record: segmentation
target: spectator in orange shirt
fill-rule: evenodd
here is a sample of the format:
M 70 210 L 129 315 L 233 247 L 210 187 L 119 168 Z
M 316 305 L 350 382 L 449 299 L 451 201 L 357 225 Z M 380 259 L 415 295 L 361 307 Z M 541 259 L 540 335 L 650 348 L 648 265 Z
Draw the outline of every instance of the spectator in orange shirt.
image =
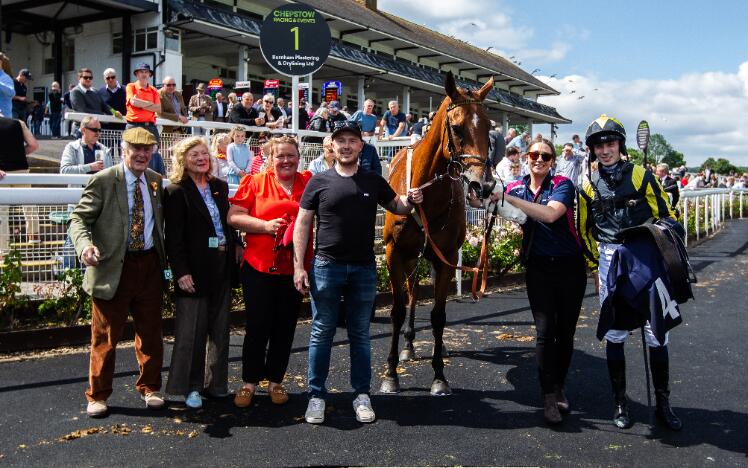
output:
M 273 403 L 282 405 L 289 399 L 282 382 L 287 368 L 302 296 L 294 287 L 292 253 L 285 241 L 293 231 L 292 223 L 298 212 L 300 199 L 311 176 L 310 171 L 298 172 L 300 156 L 296 140 L 288 135 L 270 139 L 267 144 L 268 162 L 264 172 L 243 178 L 229 209 L 228 220 L 230 225 L 246 233 L 246 245 L 241 273 L 246 309 L 246 332 L 242 356 L 242 377 L 244 384 L 236 394 L 234 402 L 237 407 L 249 407 L 260 380 L 269 379 L 268 392 Z M 311 256 L 311 242 L 306 255 Z
M 126 117 L 127 123 L 126 128 L 143 127 L 153 135 L 160 146 L 160 138 L 156 123 L 156 114 L 161 112 L 160 96 L 155 87 L 149 84 L 149 80 L 153 73 L 148 63 L 140 63 L 135 67 L 134 74 L 137 80 L 126 85 Z M 149 164 L 150 168 L 165 176 L 167 171 L 157 147 Z

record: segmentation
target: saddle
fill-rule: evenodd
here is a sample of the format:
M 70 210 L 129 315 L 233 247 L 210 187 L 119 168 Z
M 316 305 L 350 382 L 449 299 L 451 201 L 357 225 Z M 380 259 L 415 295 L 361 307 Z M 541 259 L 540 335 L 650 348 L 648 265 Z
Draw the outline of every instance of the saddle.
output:
M 661 254 L 665 264 L 669 277 L 674 299 L 678 304 L 682 304 L 694 298 L 692 287 L 698 280 L 690 263 L 688 254 L 683 241 L 685 232 L 680 224 L 671 220 L 664 220 L 650 221 L 641 225 L 624 229 L 619 232 L 617 236 L 622 242 L 635 236 L 649 236 L 654 242 Z

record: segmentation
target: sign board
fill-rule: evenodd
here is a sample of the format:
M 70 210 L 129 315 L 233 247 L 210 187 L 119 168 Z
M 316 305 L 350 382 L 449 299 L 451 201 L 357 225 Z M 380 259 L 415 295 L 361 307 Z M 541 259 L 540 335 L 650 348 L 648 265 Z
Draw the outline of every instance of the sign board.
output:
M 341 82 L 339 81 L 328 81 L 323 84 L 322 88 L 323 90 L 323 95 L 329 89 L 335 89 L 336 91 L 337 97 L 342 96 L 343 86 Z
M 221 79 L 211 79 L 208 84 L 207 88 L 216 88 L 220 89 L 223 87 L 223 83 Z
M 303 99 L 307 102 L 309 102 L 309 96 L 310 90 L 309 83 L 299 83 L 298 88 L 298 94 L 299 100 Z
M 302 3 L 294 3 L 281 6 L 273 10 L 264 19 L 260 35 L 260 46 L 262 54 L 266 61 L 275 71 L 288 76 L 301 76 L 314 73 L 322 66 L 328 57 L 330 51 L 331 41 L 330 29 L 324 17 L 313 8 Z
M 264 83 L 264 89 L 274 89 L 279 87 L 279 80 L 265 80 Z
M 235 89 L 250 89 L 251 87 L 251 82 L 249 81 L 237 81 L 234 86 Z
M 648 147 L 650 134 L 650 129 L 647 121 L 642 120 L 639 124 L 637 130 L 637 142 L 640 149 L 644 150 Z

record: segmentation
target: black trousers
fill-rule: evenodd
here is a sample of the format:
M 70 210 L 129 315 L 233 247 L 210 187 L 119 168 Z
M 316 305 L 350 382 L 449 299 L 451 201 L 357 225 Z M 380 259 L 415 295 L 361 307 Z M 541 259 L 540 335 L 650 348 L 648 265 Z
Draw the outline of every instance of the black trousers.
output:
M 567 257 L 530 257 L 526 271 L 526 287 L 537 334 L 536 352 L 541 388 L 544 394 L 552 393 L 556 386 L 563 387 L 570 364 L 573 351 L 573 340 L 587 281 L 583 255 Z
M 256 384 L 263 379 L 278 383 L 282 382 L 287 369 L 302 297 L 293 284 L 293 277 L 289 275 L 276 275 L 259 272 L 244 262 L 241 273 L 246 314 L 246 332 L 243 345 L 242 360 L 243 364 L 242 377 L 244 382 Z

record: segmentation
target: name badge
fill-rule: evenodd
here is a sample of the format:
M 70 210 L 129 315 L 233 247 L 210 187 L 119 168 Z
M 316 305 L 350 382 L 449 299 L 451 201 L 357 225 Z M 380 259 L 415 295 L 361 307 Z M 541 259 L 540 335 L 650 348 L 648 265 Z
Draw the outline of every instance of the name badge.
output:
M 218 248 L 219 244 L 219 238 L 217 237 L 209 237 L 208 242 L 208 247 L 211 248 Z
M 169 281 L 173 279 L 173 277 L 171 269 L 167 268 L 168 269 L 163 270 L 164 279 L 167 281 Z

